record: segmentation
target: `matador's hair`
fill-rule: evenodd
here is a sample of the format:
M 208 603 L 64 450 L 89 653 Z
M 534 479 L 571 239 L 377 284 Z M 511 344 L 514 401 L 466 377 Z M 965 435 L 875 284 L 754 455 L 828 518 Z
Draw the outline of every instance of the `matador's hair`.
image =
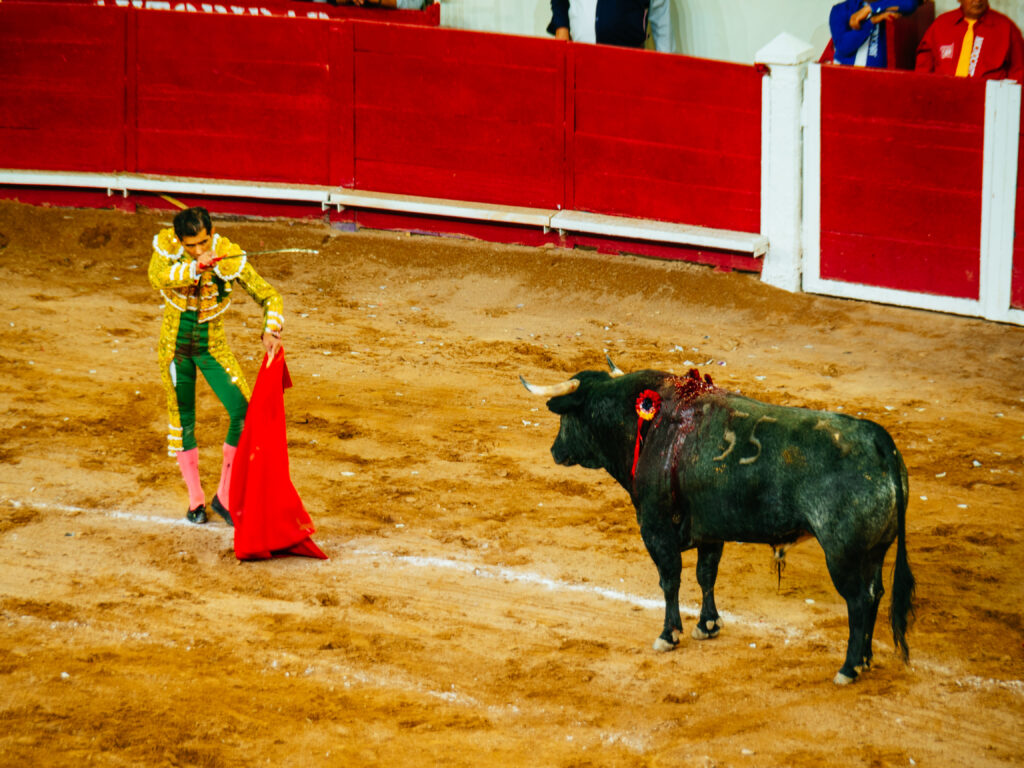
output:
M 209 212 L 203 207 L 193 207 L 182 210 L 174 216 L 173 224 L 175 233 L 179 240 L 199 234 L 204 228 L 208 234 L 212 229 L 212 222 Z

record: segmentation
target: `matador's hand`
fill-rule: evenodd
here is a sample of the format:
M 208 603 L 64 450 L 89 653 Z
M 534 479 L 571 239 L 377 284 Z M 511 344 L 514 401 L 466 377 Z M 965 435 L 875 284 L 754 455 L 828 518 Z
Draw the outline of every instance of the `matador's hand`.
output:
M 200 269 L 203 270 L 207 269 L 219 260 L 216 256 L 215 250 L 211 249 L 195 257 Z
M 268 331 L 263 334 L 262 339 L 263 343 L 268 355 L 268 362 L 274 358 L 281 345 L 281 331 Z

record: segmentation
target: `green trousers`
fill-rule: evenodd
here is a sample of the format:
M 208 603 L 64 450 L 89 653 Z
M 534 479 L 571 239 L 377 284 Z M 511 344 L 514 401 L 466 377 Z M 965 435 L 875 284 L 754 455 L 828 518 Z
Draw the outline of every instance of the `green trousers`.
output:
M 224 442 L 233 446 L 237 446 L 243 427 L 248 404 L 245 394 L 222 363 L 215 358 L 210 349 L 210 323 L 199 323 L 197 311 L 182 312 L 175 341 L 174 354 L 171 364 L 171 374 L 181 425 L 182 450 L 187 451 L 198 446 L 195 435 L 197 369 L 200 371 L 229 415 L 230 423 Z

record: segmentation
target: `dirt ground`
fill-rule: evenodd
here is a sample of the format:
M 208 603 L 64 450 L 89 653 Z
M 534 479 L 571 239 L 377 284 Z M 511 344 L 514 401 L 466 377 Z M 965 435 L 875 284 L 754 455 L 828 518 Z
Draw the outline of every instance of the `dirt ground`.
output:
M 219 518 L 202 527 L 185 523 L 186 496 L 176 465 L 165 453 L 165 415 L 154 355 L 161 306 L 146 277 L 152 235 L 171 218 L 167 212 L 82 211 L 0 202 L 0 763 L 5 765 L 358 766 L 1018 766 L 1024 763 L 1024 508 L 1024 329 L 951 316 L 780 292 L 749 276 L 678 263 L 393 233 L 340 231 L 320 222 L 224 220 L 218 230 L 250 249 L 319 249 L 252 258 L 285 298 L 287 359 L 295 385 L 286 395 L 291 475 L 318 529 L 314 539 L 331 558 L 238 563 L 230 530 Z M 846 612 L 813 540 L 792 549 L 779 585 L 767 546 L 727 544 L 716 592 L 727 625 L 715 641 L 684 640 L 672 654 L 651 650 L 663 622 L 660 590 L 626 494 L 601 472 L 554 466 L 549 453 L 558 421 L 517 379 L 549 384 L 603 363 L 606 349 L 622 369 L 700 367 L 722 385 L 768 401 L 863 414 L 890 429 L 911 472 L 908 547 L 919 590 L 909 667 L 894 656 L 885 597 L 873 668 L 850 687 L 832 685 L 846 646 Z M 215 490 L 226 419 L 208 386 L 201 384 L 198 431 L 206 492 Z M 259 309 L 242 293 L 228 315 L 228 338 L 255 381 Z M 685 553 L 682 609 L 692 625 L 699 600 L 692 553 Z

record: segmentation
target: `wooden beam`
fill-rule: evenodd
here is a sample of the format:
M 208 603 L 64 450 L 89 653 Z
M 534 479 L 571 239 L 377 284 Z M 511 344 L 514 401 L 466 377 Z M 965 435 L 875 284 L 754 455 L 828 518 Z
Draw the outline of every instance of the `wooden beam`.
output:
M 346 207 L 379 209 L 409 213 L 542 227 L 548 227 L 555 210 L 522 207 L 451 200 L 360 190 L 345 189 L 331 192 L 327 204 Z
M 576 211 L 562 211 L 551 217 L 550 226 L 562 230 L 622 238 L 662 242 L 737 252 L 749 253 L 755 256 L 764 256 L 768 247 L 768 238 L 763 235 L 652 220 L 628 218 Z

